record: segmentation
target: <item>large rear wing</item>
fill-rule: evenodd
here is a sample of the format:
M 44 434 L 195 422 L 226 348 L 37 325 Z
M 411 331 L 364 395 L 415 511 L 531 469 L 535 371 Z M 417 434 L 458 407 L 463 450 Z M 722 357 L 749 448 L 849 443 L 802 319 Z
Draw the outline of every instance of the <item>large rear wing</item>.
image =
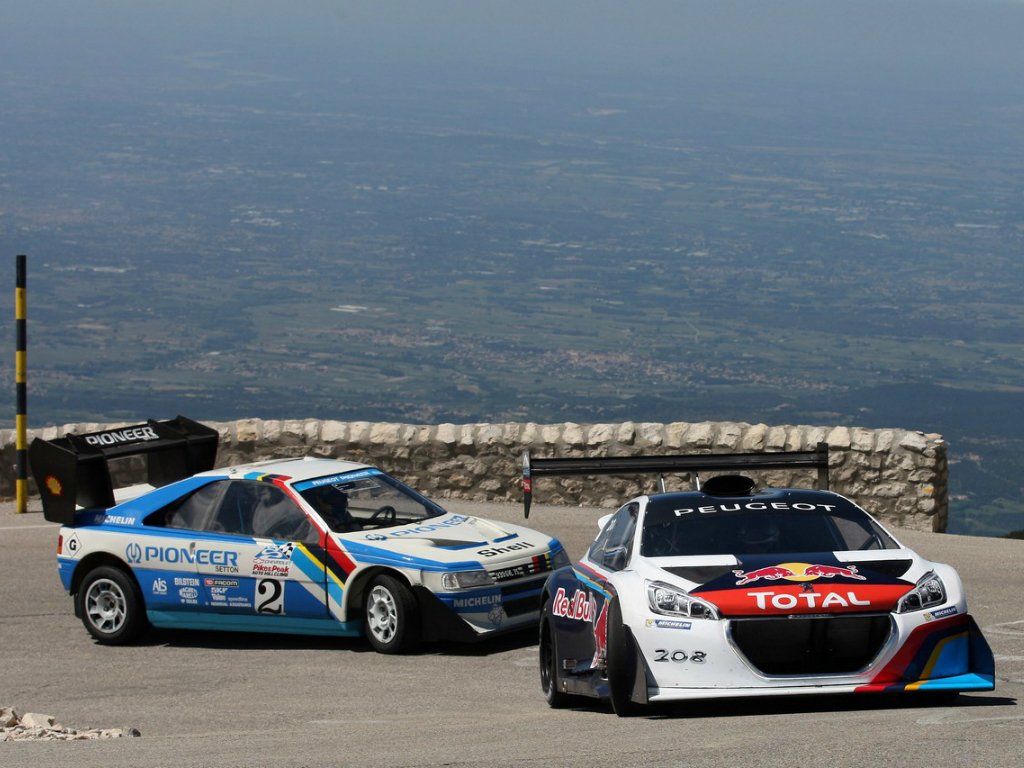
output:
M 528 519 L 532 501 L 533 479 L 540 476 L 599 475 L 618 475 L 683 473 L 732 469 L 779 469 L 808 468 L 817 470 L 817 487 L 822 490 L 829 490 L 829 451 L 827 442 L 819 442 L 814 451 L 793 451 L 752 454 L 707 454 L 582 458 L 532 458 L 527 450 L 523 455 L 524 516 Z
M 137 455 L 146 455 L 147 482 L 155 488 L 213 468 L 219 439 L 217 430 L 181 416 L 165 421 L 150 420 L 142 424 L 77 435 L 70 433 L 54 440 L 34 439 L 28 453 L 32 474 L 41 497 L 45 519 L 52 522 L 73 523 L 76 507 L 109 507 L 115 504 L 113 483 L 109 460 Z

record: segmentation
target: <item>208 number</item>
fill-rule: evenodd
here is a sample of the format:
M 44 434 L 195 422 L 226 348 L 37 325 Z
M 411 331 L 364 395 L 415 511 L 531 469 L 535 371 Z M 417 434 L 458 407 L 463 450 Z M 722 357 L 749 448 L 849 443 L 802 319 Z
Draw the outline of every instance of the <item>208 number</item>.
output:
M 660 649 L 655 649 L 655 653 L 654 662 L 674 662 L 681 663 L 689 660 L 692 663 L 705 663 L 707 653 L 703 651 L 694 651 L 689 654 L 683 650 L 679 649 L 674 650 Z

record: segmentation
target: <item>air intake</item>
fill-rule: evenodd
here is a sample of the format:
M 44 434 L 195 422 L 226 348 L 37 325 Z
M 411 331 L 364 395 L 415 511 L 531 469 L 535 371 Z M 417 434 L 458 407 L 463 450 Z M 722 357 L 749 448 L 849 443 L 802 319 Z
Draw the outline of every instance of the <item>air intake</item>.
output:
M 721 475 L 710 478 L 701 484 L 701 490 L 708 495 L 718 497 L 751 496 L 755 485 L 754 480 L 746 476 L 740 475 Z

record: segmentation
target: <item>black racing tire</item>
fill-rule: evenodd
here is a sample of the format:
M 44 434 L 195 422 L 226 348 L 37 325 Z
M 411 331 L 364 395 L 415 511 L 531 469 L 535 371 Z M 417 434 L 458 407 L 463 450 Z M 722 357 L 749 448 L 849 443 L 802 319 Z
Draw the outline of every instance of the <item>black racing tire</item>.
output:
M 617 598 L 610 598 L 607 619 L 606 655 L 609 696 L 613 711 L 621 718 L 636 715 L 641 709 L 632 699 L 632 691 L 637 669 L 637 663 L 635 646 L 630 633 L 623 623 L 620 609 Z
M 557 647 L 557 639 L 552 630 L 551 621 L 547 615 L 542 615 L 539 631 L 539 668 L 541 688 L 548 705 L 552 708 L 565 708 L 571 705 L 574 697 L 559 690 L 558 683 L 559 661 Z
M 382 573 L 371 580 L 364 594 L 364 632 L 371 645 L 377 652 L 387 654 L 398 654 L 412 652 L 421 643 L 421 632 L 419 608 L 415 598 L 408 586 L 396 577 Z
M 131 575 L 119 568 L 111 566 L 99 566 L 88 572 L 80 584 L 75 597 L 77 610 L 87 631 L 100 643 L 111 645 L 127 644 L 137 639 L 148 626 L 143 598 L 137 584 Z

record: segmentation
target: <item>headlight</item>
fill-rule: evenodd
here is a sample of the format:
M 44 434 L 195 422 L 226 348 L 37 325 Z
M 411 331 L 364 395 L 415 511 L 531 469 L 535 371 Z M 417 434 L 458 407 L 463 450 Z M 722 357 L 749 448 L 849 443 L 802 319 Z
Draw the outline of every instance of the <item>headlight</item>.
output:
M 647 592 L 650 609 L 654 612 L 659 614 L 700 619 L 718 620 L 719 616 L 716 606 L 690 595 L 684 590 L 662 582 L 649 582 L 647 584 Z
M 933 572 L 929 572 L 918 582 L 915 588 L 904 596 L 900 601 L 897 608 L 897 613 L 904 613 L 917 611 L 946 602 L 946 593 L 941 579 Z
M 491 577 L 485 570 L 475 570 L 471 571 L 447 572 L 442 574 L 441 580 L 443 588 L 447 590 L 461 589 L 474 587 L 487 586 L 493 584 Z

